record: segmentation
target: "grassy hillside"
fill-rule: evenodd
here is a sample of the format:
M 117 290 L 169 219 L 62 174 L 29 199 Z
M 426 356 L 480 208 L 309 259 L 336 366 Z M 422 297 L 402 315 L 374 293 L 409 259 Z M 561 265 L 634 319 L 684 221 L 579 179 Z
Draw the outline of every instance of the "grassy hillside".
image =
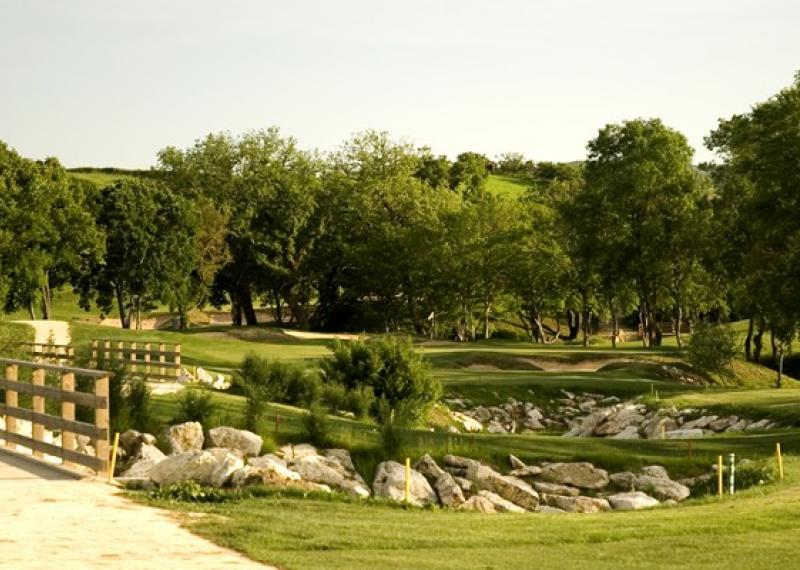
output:
M 508 175 L 499 175 L 491 174 L 487 181 L 487 188 L 488 192 L 499 195 L 503 195 L 511 197 L 517 197 L 525 192 L 528 188 L 528 184 L 524 179 Z

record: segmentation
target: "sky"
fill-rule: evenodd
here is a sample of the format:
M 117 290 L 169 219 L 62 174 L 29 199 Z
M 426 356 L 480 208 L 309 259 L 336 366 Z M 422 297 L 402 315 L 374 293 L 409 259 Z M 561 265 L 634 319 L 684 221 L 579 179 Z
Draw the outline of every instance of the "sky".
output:
M 0 139 L 30 158 L 58 157 L 64 165 L 146 168 L 154 164 L 157 151 L 167 146 L 186 147 L 209 132 L 227 131 L 234 134 L 275 125 L 309 149 L 334 150 L 353 134 L 369 129 L 386 130 L 394 137 L 453 157 L 463 151 L 481 152 L 491 157 L 514 150 L 534 160 L 570 161 L 584 159 L 586 144 L 604 124 L 640 117 L 657 117 L 686 135 L 700 162 L 711 158 L 702 141 L 721 117 L 743 112 L 790 84 L 800 65 L 800 2 L 793 0 L 483 0 L 218 0 L 69 0 L 0 0 Z

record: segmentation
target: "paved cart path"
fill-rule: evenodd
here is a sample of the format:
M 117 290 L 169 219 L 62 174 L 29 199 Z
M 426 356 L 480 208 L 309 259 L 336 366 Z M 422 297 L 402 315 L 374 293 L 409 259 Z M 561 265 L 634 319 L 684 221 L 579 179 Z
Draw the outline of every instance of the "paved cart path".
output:
M 262 569 L 267 568 L 232 551 L 224 549 L 181 528 L 175 518 L 167 512 L 135 503 L 119 495 L 115 487 L 93 480 L 76 480 L 71 474 L 35 463 L 30 460 L 0 450 L 0 511 L 3 523 L 0 533 L 0 568 L 20 570 L 31 569 L 63 570 L 100 568 L 129 569 L 176 569 L 189 568 L 193 570 L 230 569 Z

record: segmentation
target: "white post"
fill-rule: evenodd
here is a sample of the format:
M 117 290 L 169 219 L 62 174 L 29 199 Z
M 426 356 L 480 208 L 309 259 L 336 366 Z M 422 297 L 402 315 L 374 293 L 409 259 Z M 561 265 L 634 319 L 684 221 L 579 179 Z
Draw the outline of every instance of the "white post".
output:
M 735 454 L 730 452 L 729 457 L 729 462 L 730 466 L 729 475 L 729 492 L 732 496 L 735 492 Z

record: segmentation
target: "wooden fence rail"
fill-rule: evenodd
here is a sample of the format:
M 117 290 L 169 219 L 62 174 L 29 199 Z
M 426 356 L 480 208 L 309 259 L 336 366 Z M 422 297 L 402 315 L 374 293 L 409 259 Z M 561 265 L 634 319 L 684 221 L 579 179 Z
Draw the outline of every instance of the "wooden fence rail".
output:
M 108 365 L 104 363 L 116 362 L 125 366 L 129 375 L 142 378 L 149 381 L 177 381 L 181 375 L 181 344 L 158 342 L 143 342 L 107 339 L 94 339 L 91 346 L 93 366 Z
M 31 360 L 66 365 L 70 364 L 75 361 L 74 347 L 70 345 L 64 345 L 48 343 L 24 342 L 19 345 L 27 354 Z
M 5 415 L 5 429 L 0 430 L 0 439 L 4 439 L 6 447 L 14 451 L 20 446 L 30 449 L 34 457 L 41 458 L 45 455 L 61 458 L 63 466 L 73 469 L 76 464 L 91 468 L 100 476 L 107 476 L 109 461 L 109 372 L 71 367 L 55 364 L 0 358 L 0 367 L 5 366 L 5 375 L 0 381 L 0 389 L 5 391 L 4 403 L 0 405 L 0 415 Z M 76 451 L 76 435 L 88 436 L 94 442 L 95 456 Z M 94 423 L 75 420 L 75 405 L 88 407 L 94 409 Z M 76 376 L 94 379 L 94 393 L 76 391 Z M 61 445 L 45 442 L 45 429 L 61 431 Z M 54 415 L 46 413 L 46 400 L 54 400 L 60 403 L 61 415 Z M 31 437 L 19 433 L 17 420 L 29 421 L 32 425 Z M 60 381 L 60 386 L 47 386 L 45 382 L 47 372 L 58 374 Z M 31 395 L 32 405 L 30 409 L 19 406 L 19 394 Z M 31 370 L 31 382 L 20 381 L 20 370 Z

